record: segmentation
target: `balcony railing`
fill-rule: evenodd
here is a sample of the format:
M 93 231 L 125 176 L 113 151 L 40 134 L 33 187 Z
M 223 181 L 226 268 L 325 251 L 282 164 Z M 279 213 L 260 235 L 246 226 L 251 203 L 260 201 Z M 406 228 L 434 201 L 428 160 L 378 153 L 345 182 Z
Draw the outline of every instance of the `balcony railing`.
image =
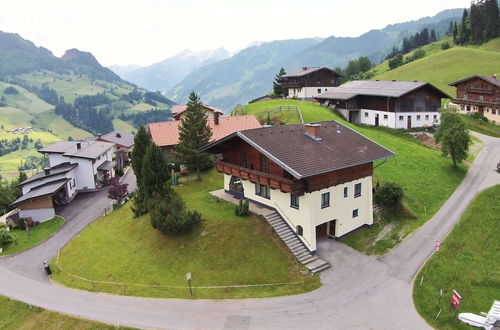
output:
M 493 89 L 491 88 L 484 88 L 472 87 L 468 87 L 467 90 L 469 92 L 481 94 L 488 94 L 492 95 L 493 93 Z
M 292 193 L 298 196 L 303 195 L 305 190 L 305 182 L 301 181 L 295 181 L 288 179 L 253 170 L 236 165 L 221 161 L 216 161 L 215 164 L 217 171 L 240 178 L 243 180 L 248 180 L 253 183 L 258 183 L 269 187 L 272 189 L 277 189 L 286 193 Z

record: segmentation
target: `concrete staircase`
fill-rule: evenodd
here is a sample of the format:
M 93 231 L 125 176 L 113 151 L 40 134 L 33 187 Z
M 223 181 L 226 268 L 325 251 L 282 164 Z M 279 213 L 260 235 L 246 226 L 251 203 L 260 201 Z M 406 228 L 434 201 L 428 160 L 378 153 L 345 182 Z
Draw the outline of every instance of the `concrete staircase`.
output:
M 275 211 L 269 214 L 263 216 L 264 217 L 291 251 L 297 259 L 313 273 L 318 273 L 330 267 L 330 264 L 316 255 L 311 255 L 309 251 L 299 238 L 277 211 Z

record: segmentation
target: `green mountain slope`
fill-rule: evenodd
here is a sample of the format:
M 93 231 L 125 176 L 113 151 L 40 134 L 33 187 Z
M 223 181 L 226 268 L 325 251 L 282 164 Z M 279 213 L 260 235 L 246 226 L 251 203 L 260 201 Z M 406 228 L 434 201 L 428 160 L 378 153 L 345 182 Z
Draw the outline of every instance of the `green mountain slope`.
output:
M 451 95 L 455 95 L 455 88 L 447 85 L 450 83 L 474 74 L 482 74 L 488 76 L 499 71 L 500 65 L 500 37 L 479 47 L 460 47 L 456 46 L 446 50 L 441 50 L 439 43 L 435 45 L 429 45 L 424 47 L 428 55 L 421 59 L 409 63 L 392 70 L 388 70 L 387 61 L 381 64 L 374 69 L 375 75 L 372 79 L 388 80 L 427 81 Z

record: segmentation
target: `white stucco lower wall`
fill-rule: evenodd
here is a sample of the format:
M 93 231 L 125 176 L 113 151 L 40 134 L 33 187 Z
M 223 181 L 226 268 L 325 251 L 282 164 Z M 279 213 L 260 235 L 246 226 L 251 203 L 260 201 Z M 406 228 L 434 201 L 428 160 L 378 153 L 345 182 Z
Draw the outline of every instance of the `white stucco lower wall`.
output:
M 306 193 L 299 197 L 299 208 L 297 209 L 290 206 L 290 193 L 284 193 L 278 190 L 274 190 L 270 189 L 270 198 L 268 199 L 255 194 L 255 184 L 247 180 L 242 180 L 244 191 L 244 196 L 247 198 L 268 206 L 277 210 L 293 230 L 296 230 L 298 225 L 303 228 L 303 236 L 298 236 L 307 247 L 312 251 L 316 251 L 316 226 L 335 220 L 335 236 L 339 237 L 366 224 L 369 225 L 373 224 L 372 187 L 372 176 L 364 178 L 310 193 Z M 321 208 L 321 195 L 326 192 L 330 192 L 330 206 L 325 208 Z M 355 184 L 361 183 L 361 196 L 355 198 L 354 195 Z M 224 175 L 224 189 L 229 190 L 230 175 Z M 358 209 L 358 216 L 355 218 L 352 217 L 354 209 Z M 344 187 L 348 188 L 348 195 L 344 198 Z
M 378 114 L 379 122 L 379 126 L 382 126 L 399 129 L 408 129 L 408 117 L 411 117 L 411 127 L 431 127 L 434 123 L 439 124 L 441 114 L 438 112 L 395 112 L 397 113 L 383 111 L 364 109 L 360 109 L 360 124 L 375 126 L 376 117 Z
M 21 209 L 19 212 L 19 216 L 22 218 L 26 218 L 30 217 L 34 220 L 32 221 L 43 222 L 51 219 L 55 216 L 55 212 L 54 208 L 42 208 L 38 209 Z
M 312 87 L 294 88 L 289 88 L 288 91 L 288 97 L 293 98 L 297 98 L 306 99 L 312 98 L 317 95 L 325 92 L 334 87 L 325 87 L 320 86 L 316 87 Z

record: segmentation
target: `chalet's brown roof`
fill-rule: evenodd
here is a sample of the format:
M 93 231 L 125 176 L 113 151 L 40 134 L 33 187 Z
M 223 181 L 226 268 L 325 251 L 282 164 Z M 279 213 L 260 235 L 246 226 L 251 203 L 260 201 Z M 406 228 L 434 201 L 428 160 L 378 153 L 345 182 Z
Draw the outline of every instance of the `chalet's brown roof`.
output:
M 286 74 L 282 76 L 283 78 L 296 77 L 300 77 L 322 69 L 325 69 L 337 74 L 338 75 L 335 71 L 325 67 L 304 67 L 296 71 L 289 73 Z
M 479 78 L 488 82 L 498 87 L 500 87 L 500 80 L 492 77 L 488 77 L 483 75 L 480 75 L 476 74 L 462 79 L 449 84 L 447 85 L 451 86 L 455 86 L 461 83 L 475 78 Z
M 390 97 L 397 98 L 416 90 L 425 86 L 429 86 L 434 89 L 439 93 L 440 93 L 442 98 L 449 98 L 451 97 L 428 82 L 408 81 L 390 81 L 368 80 L 355 80 L 336 87 L 329 88 L 328 91 L 315 96 L 318 99 L 333 99 L 348 100 L 358 95 L 375 96 Z
M 213 117 L 207 119 L 208 124 L 212 131 L 211 141 L 215 141 L 239 130 L 251 129 L 261 127 L 260 124 L 254 116 L 250 115 L 242 115 L 238 116 L 219 117 L 219 125 L 215 125 Z M 155 144 L 161 147 L 166 146 L 178 145 L 179 133 L 178 128 L 182 121 L 176 120 L 178 121 L 172 121 L 152 123 L 148 125 L 149 132 L 152 139 Z
M 227 140 L 240 138 L 254 147 L 298 179 L 312 176 L 377 160 L 395 156 L 393 152 L 336 121 L 320 122 L 320 134 L 321 140 L 317 141 L 310 137 L 305 135 L 304 124 L 268 127 L 241 131 L 235 133 L 221 140 L 213 142 L 200 149 L 200 151 L 211 150 L 218 152 L 217 146 Z

